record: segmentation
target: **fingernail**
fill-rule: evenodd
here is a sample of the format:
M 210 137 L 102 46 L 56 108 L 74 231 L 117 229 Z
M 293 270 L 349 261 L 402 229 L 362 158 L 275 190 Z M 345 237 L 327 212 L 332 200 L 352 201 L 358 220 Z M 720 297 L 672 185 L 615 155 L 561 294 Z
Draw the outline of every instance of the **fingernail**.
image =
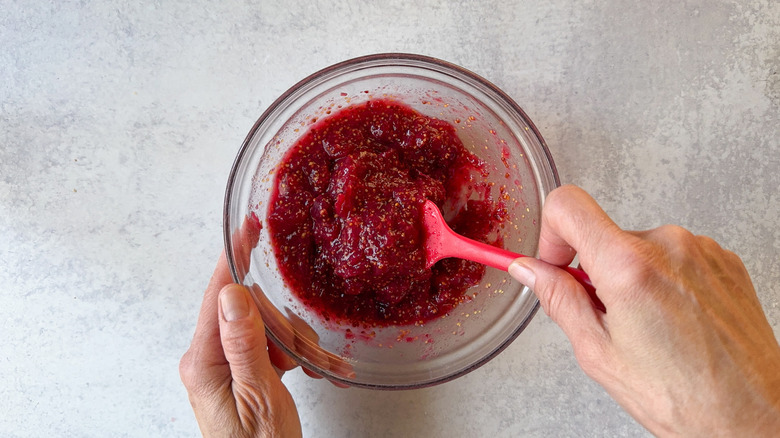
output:
M 536 276 L 534 272 L 521 260 L 515 260 L 509 265 L 508 269 L 508 273 L 514 278 L 523 284 L 527 286 L 532 289 L 535 284 Z
M 233 321 L 241 319 L 249 315 L 249 307 L 246 294 L 243 287 L 236 284 L 225 286 L 220 293 L 220 302 L 223 316 L 226 321 Z

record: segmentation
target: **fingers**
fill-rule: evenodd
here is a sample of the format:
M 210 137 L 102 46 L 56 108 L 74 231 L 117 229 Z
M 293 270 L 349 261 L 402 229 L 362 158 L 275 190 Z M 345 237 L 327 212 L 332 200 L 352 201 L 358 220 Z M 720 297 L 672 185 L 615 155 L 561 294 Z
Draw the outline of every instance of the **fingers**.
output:
M 579 260 L 583 270 L 587 272 L 601 299 L 608 308 L 610 302 L 614 297 L 609 296 L 610 289 L 600 290 L 598 285 L 612 280 L 622 271 L 621 266 L 627 264 L 627 260 L 636 258 L 637 243 L 640 239 L 636 236 L 621 230 L 586 192 L 576 186 L 566 185 L 552 191 L 548 196 L 544 206 L 540 239 L 540 258 L 549 263 L 560 266 L 570 263 L 575 252 L 579 255 Z
M 241 285 L 229 284 L 222 289 L 219 294 L 219 327 L 223 351 L 230 368 L 230 373 L 234 382 L 248 387 L 266 386 L 270 381 L 271 377 L 278 378 L 276 371 L 273 367 L 269 356 L 263 323 L 259 312 L 247 289 Z
M 295 327 L 296 331 L 294 344 L 296 351 L 309 360 L 312 364 L 321 369 L 329 371 L 338 376 L 343 377 L 350 378 L 355 376 L 351 366 L 341 358 L 333 354 L 322 349 L 319 345 L 319 335 L 303 319 L 291 312 L 288 316 L 290 323 Z M 310 377 L 317 379 L 324 377 L 315 371 L 305 366 L 302 366 L 304 373 Z M 345 388 L 348 386 L 332 380 L 330 381 L 337 387 Z
M 552 228 L 546 224 L 550 219 L 545 219 L 546 216 L 543 212 L 542 225 L 539 240 L 539 254 L 541 259 L 546 261 L 551 264 L 558 266 L 566 266 L 570 264 L 576 255 L 576 251 L 564 240 L 561 237 L 554 233 Z
M 587 262 L 592 262 L 597 260 L 603 248 L 616 240 L 623 232 L 607 215 L 590 195 L 578 187 L 570 185 L 565 185 L 554 190 L 548 195 L 543 209 L 542 228 L 540 238 L 540 254 L 542 259 L 552 264 L 559 265 L 568 265 L 571 261 L 575 252 L 580 254 L 580 259 L 583 265 L 587 269 Z
M 212 367 L 227 364 L 224 356 L 219 335 L 217 296 L 223 286 L 231 282 L 231 277 L 228 269 L 224 252 L 220 256 L 212 277 L 205 291 L 192 342 L 189 349 L 182 358 L 180 365 L 180 370 L 183 380 L 187 379 L 191 380 L 195 377 L 201 378 L 207 373 L 203 372 Z
M 226 362 L 220 343 L 219 331 L 217 296 L 224 285 L 234 282 L 228 266 L 225 252 L 223 251 L 220 256 L 215 270 L 205 291 L 191 347 L 182 359 L 186 366 L 190 366 L 189 361 L 195 367 L 225 364 Z M 241 266 L 248 265 L 249 255 L 258 240 L 261 227 L 259 220 L 256 215 L 253 213 L 246 217 L 234 236 L 235 240 L 239 243 L 239 247 L 234 249 L 237 256 L 235 262 Z
M 220 317 L 220 331 L 223 350 L 228 363 L 233 380 L 239 384 L 254 387 L 267 384 L 269 376 L 273 373 L 280 378 L 285 372 L 294 368 L 298 365 L 275 344 L 267 341 L 261 315 L 247 289 L 239 285 L 231 284 L 222 289 L 219 295 Z M 311 377 L 318 378 L 323 377 L 303 367 L 304 372 Z M 338 386 L 344 386 L 339 384 L 334 382 Z
M 545 311 L 552 320 L 558 324 L 574 344 L 585 336 L 600 336 L 603 331 L 603 326 L 598 312 L 591 298 L 583 287 L 567 272 L 557 267 L 540 260 L 528 256 L 514 260 L 508 270 L 510 275 L 533 290 Z
M 604 297 L 599 289 L 599 283 L 609 279 L 614 263 L 604 263 L 614 252 L 630 246 L 626 239 L 634 238 L 621 230 L 589 195 L 578 187 L 567 185 L 552 191 L 547 197 L 543 211 L 539 246 L 540 260 L 529 258 L 516 259 L 509 268 L 509 273 L 534 291 L 546 313 L 562 328 L 575 346 L 587 344 L 582 337 L 602 338 L 605 332 L 601 313 L 597 308 L 602 302 L 609 308 L 609 299 Z M 581 265 L 588 274 L 596 290 L 592 299 L 587 290 L 570 274 L 557 266 L 568 266 L 578 252 Z
M 268 342 L 268 353 L 271 361 L 273 365 L 282 371 L 289 371 L 293 369 L 299 365 L 292 359 L 282 350 L 273 342 Z
M 251 263 L 251 252 L 257 245 L 262 227 L 262 225 L 257 215 L 252 212 L 245 217 L 240 227 L 233 232 L 231 241 L 233 258 L 239 277 L 248 271 Z

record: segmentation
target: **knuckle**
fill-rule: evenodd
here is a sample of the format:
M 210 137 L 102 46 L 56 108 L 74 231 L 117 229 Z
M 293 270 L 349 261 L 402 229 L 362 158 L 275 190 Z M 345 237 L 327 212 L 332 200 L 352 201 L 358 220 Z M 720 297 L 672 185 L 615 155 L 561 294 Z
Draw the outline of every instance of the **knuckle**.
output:
M 733 251 L 722 249 L 724 256 L 731 265 L 740 267 L 741 269 L 746 271 L 744 264 L 741 257 Z
M 621 258 L 614 264 L 614 271 L 613 284 L 621 293 L 613 295 L 611 305 L 625 309 L 635 309 L 639 306 L 643 306 L 646 299 L 656 295 L 673 286 L 675 275 L 675 266 L 662 246 L 654 242 L 638 238 L 631 246 L 620 254 Z
M 734 272 L 741 272 L 747 275 L 747 271 L 741 258 L 738 254 L 721 246 L 717 241 L 707 236 L 697 235 L 696 238 L 705 258 L 711 266 Z
M 698 244 L 702 247 L 706 249 L 723 251 L 723 249 L 717 241 L 712 238 L 708 236 L 702 235 L 696 235 L 695 238 Z
M 715 259 L 721 260 L 722 264 L 727 267 L 740 267 L 744 269 L 743 261 L 739 255 L 732 251 L 721 246 L 717 241 L 710 237 L 701 235 L 697 235 L 696 238 L 701 249 L 710 260 Z
M 720 244 L 710 237 L 702 235 L 695 235 L 690 231 L 682 227 L 674 225 L 666 225 L 656 229 L 651 238 L 655 240 L 657 244 L 664 252 L 671 262 L 675 264 L 690 263 L 696 260 L 701 261 L 725 256 L 730 258 L 729 252 L 723 249 Z
M 580 188 L 571 184 L 565 184 L 558 187 L 550 192 L 547 197 L 547 201 L 551 202 L 554 204 L 562 200 L 578 196 L 584 191 Z
M 183 384 L 189 390 L 194 390 L 198 385 L 199 378 L 200 373 L 197 365 L 198 361 L 194 357 L 192 350 L 188 350 L 181 358 L 179 364 L 179 374 Z
M 643 284 L 651 280 L 657 274 L 659 266 L 659 261 L 663 258 L 663 254 L 660 248 L 655 243 L 645 240 L 637 240 L 630 245 L 619 255 L 620 265 L 619 271 L 632 283 L 637 284 Z
M 555 221 L 564 217 L 571 221 L 576 222 L 581 218 L 573 216 L 578 216 L 579 210 L 570 208 L 571 202 L 581 196 L 579 193 L 582 190 L 577 187 L 572 185 L 563 185 L 551 191 L 545 199 L 544 206 L 542 210 L 542 214 L 543 224 L 547 221 Z M 579 226 L 582 224 L 578 224 L 574 226 Z
M 222 338 L 223 347 L 231 353 L 234 354 L 244 354 L 252 349 L 252 344 L 253 346 L 255 338 L 252 331 L 242 328 L 238 330 L 232 330 L 228 333 L 224 334 Z
M 545 203 L 550 207 L 554 207 L 559 202 L 559 198 L 566 198 L 568 193 L 571 191 L 571 186 L 567 185 L 563 185 L 556 188 L 549 193 L 545 199 Z
M 555 276 L 542 283 L 539 295 L 541 303 L 546 312 L 554 321 L 558 321 L 559 316 L 563 314 L 566 301 L 567 287 L 566 282 L 559 276 Z
M 671 244 L 670 247 L 677 247 L 685 249 L 689 249 L 697 246 L 699 242 L 696 236 L 688 230 L 678 225 L 664 225 L 657 228 L 650 235 L 659 241 Z
M 619 255 L 621 277 L 626 284 L 643 285 L 654 284 L 660 287 L 674 281 L 681 270 L 710 265 L 718 259 L 731 258 L 727 251 L 723 250 L 718 243 L 709 237 L 695 235 L 685 228 L 675 225 L 664 225 L 646 232 L 642 237 L 636 237 Z
M 256 361 L 258 356 L 257 352 L 264 341 L 258 333 L 255 327 L 249 324 L 242 324 L 242 326 L 223 334 L 222 339 L 223 348 L 226 354 L 229 355 L 229 360 L 232 364 L 243 365 Z

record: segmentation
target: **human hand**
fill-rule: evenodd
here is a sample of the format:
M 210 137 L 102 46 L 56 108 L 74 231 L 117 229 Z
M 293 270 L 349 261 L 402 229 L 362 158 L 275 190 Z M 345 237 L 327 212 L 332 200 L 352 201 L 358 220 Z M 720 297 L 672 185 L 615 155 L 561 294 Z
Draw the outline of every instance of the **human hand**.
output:
M 193 340 L 180 362 L 180 374 L 187 391 L 203 436 L 214 437 L 301 436 L 301 425 L 293 399 L 280 379 L 284 371 L 294 368 L 296 364 L 273 344 L 266 340 L 262 319 L 255 303 L 245 287 L 233 283 L 223 253 L 205 293 Z
M 612 397 L 638 421 L 656 435 L 711 436 L 778 436 L 780 428 L 780 347 L 764 314 L 748 274 L 740 259 L 708 237 L 694 235 L 680 227 L 666 226 L 643 232 L 622 231 L 588 194 L 573 186 L 565 186 L 551 192 L 544 206 L 540 242 L 540 260 L 529 258 L 518 259 L 509 267 L 511 275 L 534 290 L 547 314 L 562 328 L 572 344 L 575 355 L 583 371 L 603 386 Z M 575 254 L 596 288 L 596 293 L 606 307 L 606 313 L 598 311 L 584 289 L 568 273 L 556 267 L 570 264 Z
M 252 281 L 246 282 L 246 273 L 251 265 L 252 253 L 259 241 L 262 228 L 261 221 L 255 213 L 250 213 L 234 232 L 231 241 L 232 245 L 231 250 L 237 275 L 242 283 L 247 284 L 267 330 L 275 335 L 275 340 L 299 357 L 304 358 L 308 364 L 301 367 L 304 373 L 313 378 L 322 379 L 322 375 L 312 369 L 324 370 L 329 376 L 329 381 L 336 387 L 345 388 L 349 385 L 338 380 L 343 379 L 353 379 L 355 374 L 350 363 L 338 356 L 321 348 L 319 344 L 319 335 L 307 322 L 289 308 L 279 309 L 269 300 L 260 286 Z M 273 342 L 268 342 L 272 360 L 289 368 L 297 365 Z
M 301 427 L 296 408 L 289 392 L 280 380 L 284 372 L 294 368 L 298 365 L 274 343 L 267 340 L 262 317 L 257 305 L 273 308 L 257 285 L 252 285 L 254 296 L 242 285 L 234 284 L 224 251 L 206 290 L 191 346 L 180 361 L 180 374 L 202 432 L 205 437 L 279 436 L 301 436 Z M 306 352 L 314 364 L 339 376 L 354 376 L 350 366 L 340 359 L 316 349 L 317 335 L 304 321 L 292 317 L 288 320 L 273 312 L 269 314 L 279 336 L 283 336 L 288 344 Z M 250 263 L 251 252 L 258 242 L 261 225 L 256 215 L 250 214 L 234 234 L 234 261 L 239 269 L 245 271 Z M 304 373 L 313 378 L 323 377 L 303 366 Z M 333 381 L 334 386 L 345 387 L 342 383 Z

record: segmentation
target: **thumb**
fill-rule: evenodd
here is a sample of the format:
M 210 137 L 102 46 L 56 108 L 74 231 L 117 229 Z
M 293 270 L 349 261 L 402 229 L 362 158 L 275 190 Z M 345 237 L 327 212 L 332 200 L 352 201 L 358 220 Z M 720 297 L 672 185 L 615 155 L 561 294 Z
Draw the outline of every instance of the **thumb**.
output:
M 554 322 L 558 324 L 573 344 L 585 334 L 594 335 L 603 331 L 601 319 L 591 298 L 583 287 L 566 271 L 558 267 L 532 257 L 522 257 L 513 261 L 508 268 L 508 274 L 534 291 L 546 313 Z
M 230 367 L 231 374 L 234 382 L 251 386 L 256 386 L 267 381 L 268 376 L 277 376 L 271 364 L 267 348 L 267 340 L 265 335 L 263 322 L 256 306 L 247 289 L 239 284 L 229 284 L 222 288 L 219 294 L 219 320 L 220 336 L 223 350 Z

